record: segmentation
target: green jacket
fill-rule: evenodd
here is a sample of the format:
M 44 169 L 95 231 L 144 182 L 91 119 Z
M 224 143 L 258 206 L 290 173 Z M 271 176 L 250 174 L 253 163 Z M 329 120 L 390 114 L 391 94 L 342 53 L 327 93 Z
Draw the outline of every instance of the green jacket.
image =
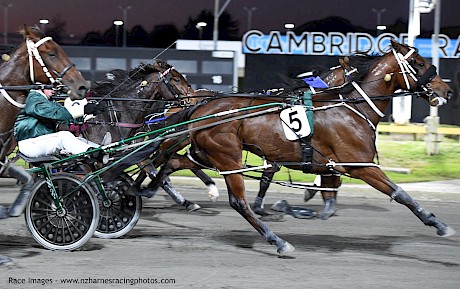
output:
M 17 141 L 19 141 L 48 134 L 55 132 L 56 122 L 62 122 L 67 123 L 74 119 L 67 109 L 58 103 L 57 102 L 48 100 L 43 94 L 35 90 L 31 90 L 27 98 L 25 107 L 21 110 L 19 115 L 16 120 L 14 127 L 14 135 Z

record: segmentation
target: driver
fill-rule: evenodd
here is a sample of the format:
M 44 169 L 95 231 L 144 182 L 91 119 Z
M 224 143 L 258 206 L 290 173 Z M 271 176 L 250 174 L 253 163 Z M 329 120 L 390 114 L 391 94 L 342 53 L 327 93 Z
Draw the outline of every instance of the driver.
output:
M 82 140 L 76 137 L 69 131 L 60 131 L 56 132 L 56 124 L 59 122 L 67 123 L 75 119 L 84 115 L 98 115 L 101 111 L 99 105 L 94 103 L 88 103 L 86 99 L 74 101 L 67 98 L 63 106 L 50 98 L 53 94 L 53 90 L 49 89 L 39 89 L 37 90 L 30 90 L 24 107 L 20 112 L 16 120 L 14 127 L 14 135 L 18 143 L 19 151 L 25 155 L 32 158 L 37 157 L 54 154 L 64 151 L 73 154 L 79 154 L 96 147 L 97 145 Z

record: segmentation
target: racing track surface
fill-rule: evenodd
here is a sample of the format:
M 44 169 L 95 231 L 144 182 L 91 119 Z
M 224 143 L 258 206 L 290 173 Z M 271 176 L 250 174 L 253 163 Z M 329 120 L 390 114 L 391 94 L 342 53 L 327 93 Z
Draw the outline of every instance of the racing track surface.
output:
M 279 258 L 275 246 L 267 244 L 254 229 L 228 205 L 225 186 L 219 182 L 221 197 L 217 203 L 208 202 L 204 185 L 185 179 L 173 180 L 181 193 L 202 205 L 203 209 L 190 213 L 171 202 L 162 190 L 153 199 L 145 199 L 142 216 L 136 227 L 127 235 L 119 239 L 92 239 L 80 250 L 71 252 L 51 251 L 41 248 L 28 233 L 23 217 L 1 220 L 0 255 L 11 257 L 11 262 L 0 266 L 0 288 L 108 288 L 108 284 L 100 283 L 103 278 L 112 288 L 406 288 L 460 288 L 460 238 L 458 234 L 448 238 L 438 237 L 434 229 L 423 225 L 409 210 L 368 187 L 343 187 L 339 193 L 337 215 L 326 221 L 298 219 L 284 215 L 276 215 L 266 223 L 274 232 L 295 246 L 296 250 L 289 257 Z M 456 230 L 460 231 L 460 191 L 445 193 L 426 193 L 427 184 L 411 185 L 410 194 L 423 206 Z M 273 185 L 269 191 L 265 208 L 269 208 L 276 200 L 286 199 L 290 204 L 304 206 L 302 192 Z M 14 199 L 18 190 L 13 181 L 2 180 L 0 184 L 0 204 L 6 205 Z M 250 183 L 248 197 L 252 201 L 256 193 L 257 183 Z M 308 204 L 312 208 L 320 208 L 321 198 L 317 196 Z M 64 279 L 72 279 L 80 284 L 63 285 Z M 30 284 L 32 279 L 45 285 Z M 126 282 L 120 286 L 114 282 Z

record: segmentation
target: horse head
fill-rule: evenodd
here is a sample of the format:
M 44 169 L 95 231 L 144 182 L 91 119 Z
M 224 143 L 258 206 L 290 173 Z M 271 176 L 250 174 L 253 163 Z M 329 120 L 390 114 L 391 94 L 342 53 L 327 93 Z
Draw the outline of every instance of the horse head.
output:
M 397 42 L 395 40 L 391 40 L 391 45 L 393 53 L 397 61 L 401 71 L 402 72 L 395 77 L 399 87 L 413 92 L 417 92 L 430 103 L 431 106 L 440 106 L 446 104 L 450 98 L 451 99 L 454 94 L 452 90 L 447 83 L 445 83 L 437 73 L 435 65 L 431 65 L 419 54 L 417 49 Z M 385 81 L 391 81 L 391 76 L 385 76 Z
M 153 65 L 158 71 L 162 72 L 164 76 L 170 84 L 180 96 L 186 96 L 190 94 L 191 88 L 185 76 L 178 72 L 173 66 L 162 60 L 156 59 Z
M 29 56 L 29 65 L 30 69 L 29 76 L 32 83 L 37 83 L 37 82 L 56 85 L 57 86 L 64 85 L 67 89 L 65 92 L 73 99 L 80 99 L 84 98 L 88 90 L 88 84 L 79 71 L 77 70 L 64 51 L 57 43 L 53 41 L 51 37 L 47 37 L 36 27 L 23 26 L 20 33 L 23 35 Z

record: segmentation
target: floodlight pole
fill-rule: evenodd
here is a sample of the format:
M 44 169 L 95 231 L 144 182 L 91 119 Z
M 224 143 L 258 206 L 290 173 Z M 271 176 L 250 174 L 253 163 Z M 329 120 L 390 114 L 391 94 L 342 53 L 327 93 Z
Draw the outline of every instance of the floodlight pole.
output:
M 438 107 L 430 106 L 430 115 L 425 118 L 427 128 L 426 149 L 427 155 L 434 155 L 440 153 L 440 149 L 439 145 L 440 141 L 440 136 L 438 133 L 438 129 L 440 122 L 440 118 L 438 115 Z M 432 65 L 436 66 L 438 70 L 438 75 L 440 75 L 439 61 L 439 54 L 438 50 L 439 44 L 440 22 L 441 16 L 441 0 L 437 0 L 435 5 L 434 18 L 434 33 L 432 36 Z
M 8 4 L 3 3 L 2 5 L 4 8 L 4 22 L 3 20 L 4 30 L 3 34 L 4 40 L 4 45 L 7 45 L 8 43 L 8 9 L 14 5 L 10 3 Z
M 214 15 L 213 32 L 213 36 L 214 50 L 217 50 L 218 34 L 218 23 L 220 15 L 221 15 L 231 1 L 232 0 L 226 0 L 226 1 L 220 10 L 219 9 L 219 0 L 215 0 L 214 11 Z
M 119 9 L 121 9 L 123 13 L 123 35 L 122 46 L 125 47 L 126 47 L 127 41 L 127 12 L 130 8 L 131 10 L 131 6 L 125 6 L 119 5 Z

